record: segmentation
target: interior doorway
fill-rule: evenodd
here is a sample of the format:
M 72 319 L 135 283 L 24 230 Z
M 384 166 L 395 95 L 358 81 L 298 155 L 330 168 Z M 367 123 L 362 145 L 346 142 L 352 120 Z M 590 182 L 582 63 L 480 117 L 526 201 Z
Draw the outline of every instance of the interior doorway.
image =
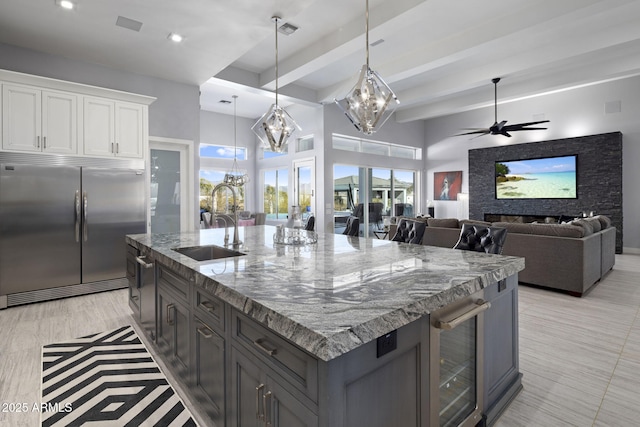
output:
M 157 137 L 150 137 L 149 150 L 149 225 L 151 233 L 167 233 L 194 230 L 194 212 L 193 157 L 191 141 Z

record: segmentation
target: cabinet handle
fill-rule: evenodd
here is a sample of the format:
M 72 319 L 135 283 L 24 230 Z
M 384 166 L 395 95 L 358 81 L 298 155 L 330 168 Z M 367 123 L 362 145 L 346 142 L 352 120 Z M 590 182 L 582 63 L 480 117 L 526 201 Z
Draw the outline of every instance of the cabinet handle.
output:
M 44 136 L 43 139 L 43 149 L 46 149 L 47 148 L 46 143 L 46 136 Z
M 265 427 L 271 426 L 272 425 L 271 420 L 271 408 L 270 408 L 272 392 L 268 391 L 267 393 L 263 395 L 263 404 L 265 416 L 265 421 L 264 423 Z
M 491 307 L 491 303 L 483 300 L 477 300 L 473 308 L 461 315 L 449 321 L 436 321 L 435 327 L 439 329 L 451 330 L 458 326 L 465 321 L 475 316 Z
M 204 301 L 200 303 L 208 312 L 213 313 L 214 313 L 215 309 L 214 305 L 209 301 Z
M 83 194 L 83 239 L 85 242 L 88 241 L 88 195 L 86 191 L 84 191 Z
M 254 345 L 263 352 L 270 356 L 274 356 L 277 352 L 277 348 L 271 349 L 265 347 L 263 343 L 267 341 L 262 338 L 261 338 L 254 341 L 253 342 Z
M 114 144 L 112 141 L 111 146 L 111 152 L 114 153 Z
M 265 420 L 264 415 L 260 409 L 261 399 L 260 400 L 261 391 L 265 386 L 264 384 L 260 384 L 260 385 L 256 387 L 256 418 L 259 420 Z
M 40 136 L 37 136 L 37 147 L 39 150 L 40 146 Z
M 79 190 L 76 190 L 75 195 L 74 203 L 75 209 L 75 240 L 76 242 L 80 242 L 80 222 L 81 210 L 80 197 Z
M 171 311 L 176 308 L 174 304 L 168 304 L 166 308 L 166 320 L 168 325 L 173 325 L 174 323 L 174 321 L 171 317 Z
M 120 153 L 119 152 L 119 143 L 116 143 L 116 154 Z
M 148 263 L 145 261 L 146 255 L 144 256 L 138 256 L 137 255 L 136 260 L 143 268 L 148 269 L 152 268 L 155 265 L 152 263 Z
M 200 328 L 197 328 L 198 333 L 204 337 L 204 338 L 208 339 L 213 337 L 213 331 L 207 327 L 205 326 L 204 326 Z

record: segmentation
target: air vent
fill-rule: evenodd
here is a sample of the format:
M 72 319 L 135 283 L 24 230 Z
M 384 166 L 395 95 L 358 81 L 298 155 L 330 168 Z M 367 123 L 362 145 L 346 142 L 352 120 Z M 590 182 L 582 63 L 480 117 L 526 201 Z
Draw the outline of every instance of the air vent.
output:
M 289 23 L 285 23 L 279 27 L 278 30 L 281 33 L 286 35 L 290 35 L 297 31 L 300 28 Z
M 138 21 L 121 16 L 118 16 L 116 23 L 116 27 L 117 26 L 128 29 L 134 31 L 139 32 L 143 24 L 143 23 Z

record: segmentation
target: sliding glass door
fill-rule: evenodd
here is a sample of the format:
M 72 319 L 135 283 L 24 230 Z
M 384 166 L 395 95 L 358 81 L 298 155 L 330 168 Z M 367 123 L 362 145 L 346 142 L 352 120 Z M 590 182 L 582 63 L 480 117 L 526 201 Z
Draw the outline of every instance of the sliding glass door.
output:
M 395 216 L 401 216 L 416 217 L 415 202 L 416 172 L 378 168 L 371 168 L 343 165 L 334 165 L 334 232 L 340 234 L 344 231 L 347 218 L 351 216 L 358 217 L 360 225 L 359 235 L 363 237 L 378 237 L 374 232 L 382 230 L 386 219 Z

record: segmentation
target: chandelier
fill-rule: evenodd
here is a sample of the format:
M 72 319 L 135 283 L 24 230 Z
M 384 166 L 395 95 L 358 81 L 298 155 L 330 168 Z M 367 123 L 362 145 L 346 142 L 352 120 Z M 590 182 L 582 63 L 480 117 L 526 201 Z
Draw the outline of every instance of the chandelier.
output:
M 237 118 L 237 113 L 236 109 L 237 95 L 233 95 L 234 103 L 234 158 L 232 167 L 230 171 L 226 173 L 223 179 L 223 182 L 231 186 L 238 187 L 242 186 L 250 180 L 248 174 L 240 172 L 237 161 L 237 124 L 236 126 Z
M 301 130 L 294 120 L 283 108 L 278 105 L 278 28 L 278 23 L 282 18 L 273 15 L 272 20 L 275 24 L 275 104 L 272 104 L 266 113 L 253 125 L 252 129 L 262 142 L 266 148 L 270 148 L 273 152 L 282 152 L 287 144 L 290 137 L 297 131 Z
M 334 100 L 348 118 L 360 132 L 370 135 L 383 125 L 392 114 L 399 103 L 395 94 L 384 81 L 380 75 L 369 67 L 369 2 L 366 0 L 365 26 L 366 44 L 366 62 L 362 67 L 358 80 L 355 85 L 343 100 Z

